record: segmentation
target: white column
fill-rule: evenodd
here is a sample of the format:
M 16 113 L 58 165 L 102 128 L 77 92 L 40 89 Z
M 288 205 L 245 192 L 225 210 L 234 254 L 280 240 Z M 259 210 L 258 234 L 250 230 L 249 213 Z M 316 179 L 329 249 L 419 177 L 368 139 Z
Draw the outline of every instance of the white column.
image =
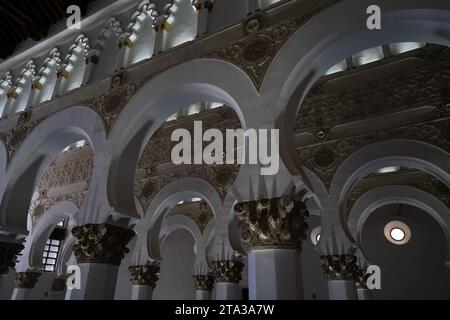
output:
M 146 285 L 133 285 L 132 288 L 132 293 L 131 300 L 152 300 L 153 290 L 154 289 L 150 286 Z
M 216 288 L 215 293 L 215 300 L 242 300 L 242 290 L 239 285 L 238 283 L 225 283 L 217 282 L 215 288 Z
M 303 282 L 301 276 L 302 272 L 301 261 L 300 257 L 295 249 L 267 249 L 263 250 L 254 250 L 249 253 L 248 260 L 249 300 L 294 300 L 303 298 Z
M 120 39 L 118 45 L 119 50 L 119 54 L 117 55 L 116 68 L 115 66 L 116 71 L 118 71 L 125 67 L 127 63 L 127 53 L 129 49 L 129 41 L 126 39 Z
M 357 288 L 358 301 L 359 300 L 370 300 L 372 299 L 372 295 L 370 290 L 366 288 Z
M 118 265 L 103 264 L 97 263 L 78 263 L 80 270 L 81 289 L 68 289 L 65 298 L 67 300 L 113 300 L 115 295 L 116 283 L 119 267 Z
M 78 226 L 72 229 L 72 233 L 78 243 L 73 247 L 80 273 L 75 275 L 79 278 L 81 285 L 81 289 L 76 289 L 68 290 L 66 296 L 66 300 L 113 300 L 115 296 L 117 278 L 120 264 L 126 252 L 128 251 L 127 246 L 129 242 L 135 235 L 134 231 L 121 227 L 105 223 L 101 224 L 89 224 L 82 226 Z
M 37 96 L 43 88 L 43 86 L 40 82 L 36 81 L 32 83 L 32 89 L 28 98 L 27 104 L 26 105 L 25 110 L 27 110 L 32 107 L 35 101 L 34 101 Z
M 215 269 L 217 275 L 215 289 L 215 300 L 242 300 L 242 293 L 240 288 L 239 283 L 242 279 L 242 272 L 244 265 L 241 261 L 233 260 L 224 260 L 220 261 L 214 261 Z
M 7 117 L 12 114 L 14 113 L 15 102 L 16 102 L 18 95 L 15 91 L 11 90 L 7 95 L 7 100 L 2 113 L 1 117 Z
M 325 255 L 320 257 L 324 274 L 325 277 L 329 279 L 328 283 L 329 299 L 332 300 L 358 300 L 358 296 L 356 284 L 354 280 L 358 272 L 357 259 L 353 254 L 343 254 L 335 255 Z
M 214 283 L 215 281 L 214 277 L 210 275 L 201 274 L 199 275 L 194 275 L 193 278 L 194 285 L 195 291 L 195 299 L 198 300 L 211 300 L 212 295 L 212 291 L 214 287 Z
M 157 55 L 165 50 L 165 46 L 167 30 L 167 25 L 164 17 L 160 16 L 155 19 L 154 25 L 155 35 L 155 39 L 153 55 Z
M 356 285 L 354 281 L 344 280 L 328 280 L 329 298 L 331 300 L 358 300 L 358 296 L 356 288 Z
M 294 300 L 303 298 L 303 289 L 301 257 L 297 250 L 301 248 L 302 241 L 305 237 L 308 226 L 305 220 L 308 215 L 306 205 L 301 201 L 296 200 L 292 195 L 239 203 L 234 208 L 237 218 L 241 221 L 241 225 L 246 225 L 246 235 L 242 238 L 250 248 L 248 256 L 248 266 L 249 300 Z M 297 221 L 293 225 L 292 221 Z
M 66 291 L 67 285 L 66 287 L 67 279 L 65 276 L 62 276 L 55 279 L 54 279 L 51 290 L 49 293 L 49 300 L 63 300 L 65 299 Z
M 195 300 L 204 301 L 211 300 L 212 292 L 207 290 L 196 290 L 195 293 Z
M 152 300 L 153 291 L 156 286 L 157 282 L 159 278 L 160 269 L 159 262 L 155 261 L 146 265 L 142 265 L 130 266 L 129 269 L 131 276 L 131 281 L 133 285 L 132 290 L 131 300 Z
M 13 281 L 12 277 L 8 274 L 0 274 L 0 300 L 10 300 L 11 298 L 14 287 Z
M 67 74 L 69 73 L 65 70 L 66 66 L 62 66 L 58 69 L 57 74 L 57 78 L 56 82 L 52 96 L 52 99 L 59 96 L 63 79 L 67 78 L 69 74 Z
M 30 300 L 32 299 L 32 295 L 33 289 L 15 288 L 14 288 L 11 300 Z
M 90 83 L 91 79 L 94 69 L 98 62 L 98 58 L 99 59 L 97 55 L 92 55 L 86 58 L 86 65 L 85 72 L 84 72 L 82 85 L 86 85 L 86 84 Z
M 200 36 L 206 33 L 207 33 L 208 29 L 210 14 L 211 11 L 213 7 L 213 2 L 209 0 L 199 0 L 195 3 L 195 7 L 196 9 L 198 14 L 197 27 L 197 36 Z
M 33 295 L 33 291 L 36 284 L 38 280 L 42 273 L 36 272 L 19 272 L 15 274 L 15 287 L 12 295 L 11 300 L 31 300 Z

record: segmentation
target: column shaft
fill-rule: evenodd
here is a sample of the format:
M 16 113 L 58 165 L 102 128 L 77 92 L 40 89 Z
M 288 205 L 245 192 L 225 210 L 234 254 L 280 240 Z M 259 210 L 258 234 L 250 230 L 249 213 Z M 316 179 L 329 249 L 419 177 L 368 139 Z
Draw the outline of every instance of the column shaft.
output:
M 215 296 L 216 300 L 242 300 L 242 291 L 238 283 L 223 283 L 217 282 L 216 285 Z
M 132 293 L 131 300 L 152 300 L 153 290 L 154 289 L 150 286 L 146 285 L 133 285 L 132 288 Z
M 72 289 L 67 291 L 65 299 L 68 300 L 113 300 L 115 295 L 116 283 L 119 267 L 119 266 L 95 263 L 81 263 L 77 265 L 80 267 L 81 289 Z
M 211 300 L 211 295 L 212 295 L 211 291 L 205 290 L 196 290 L 195 293 L 195 300 L 204 301 Z
M 249 290 L 249 296 L 250 300 L 280 300 L 303 299 L 303 291 L 302 270 L 300 258 L 295 249 L 268 249 L 266 250 L 255 250 L 250 252 L 248 256 Z
M 356 285 L 354 281 L 340 280 L 328 280 L 329 298 L 331 300 L 358 300 L 358 296 L 356 288 Z

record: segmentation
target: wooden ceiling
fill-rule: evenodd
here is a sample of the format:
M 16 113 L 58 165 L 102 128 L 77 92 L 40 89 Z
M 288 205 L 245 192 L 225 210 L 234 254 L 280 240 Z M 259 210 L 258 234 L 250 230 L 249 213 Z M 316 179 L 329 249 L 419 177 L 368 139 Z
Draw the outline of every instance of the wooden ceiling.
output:
M 81 9 L 83 16 L 86 12 L 88 3 L 94 0 L 4 0 L 0 0 L 0 58 L 5 59 L 13 53 L 16 45 L 29 38 L 38 41 L 46 37 L 50 26 L 62 20 L 67 16 L 66 12 L 69 5 L 78 5 Z

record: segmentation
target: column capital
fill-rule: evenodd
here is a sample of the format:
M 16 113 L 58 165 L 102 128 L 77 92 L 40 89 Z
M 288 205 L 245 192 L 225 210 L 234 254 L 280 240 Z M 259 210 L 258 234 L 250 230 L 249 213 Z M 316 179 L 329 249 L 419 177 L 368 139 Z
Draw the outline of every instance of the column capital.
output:
M 307 238 L 306 231 L 309 225 L 304 221 L 309 214 L 304 203 L 296 200 L 291 196 L 284 196 L 276 198 L 259 200 L 239 203 L 235 205 L 234 209 L 237 217 L 240 221 L 242 241 L 254 249 L 280 248 L 297 249 L 301 250 L 302 242 Z
M 67 280 L 69 275 L 64 274 L 54 279 L 52 284 L 52 288 L 51 290 L 55 292 L 59 292 L 64 291 L 65 287 L 66 289 Z
M 320 257 L 321 264 L 322 262 L 323 275 L 330 280 L 341 280 L 354 281 L 356 273 L 358 269 L 356 256 L 352 255 L 327 255 L 325 256 Z
M 153 264 L 149 265 L 145 265 L 133 266 L 128 267 L 131 274 L 130 282 L 131 281 L 133 285 L 148 286 L 155 288 L 158 280 L 159 280 L 158 273 L 160 272 L 160 268 L 159 264 Z
M 22 289 L 34 289 L 35 286 L 38 281 L 38 280 L 41 275 L 41 273 L 37 272 L 19 272 L 15 274 L 15 288 Z
M 223 283 L 239 283 L 242 279 L 241 275 L 244 265 L 242 262 L 235 260 L 222 260 L 220 261 L 215 261 L 213 262 L 215 269 L 217 273 L 216 282 Z
M 194 276 L 193 277 L 195 290 L 202 291 L 212 291 L 214 287 L 215 278 L 213 276 L 209 275 L 196 275 Z
M 79 243 L 73 246 L 74 253 L 78 263 L 95 263 L 113 265 L 120 265 L 121 261 L 130 250 L 126 247 L 129 242 L 135 235 L 134 231 L 113 225 L 104 223 L 105 224 L 87 224 L 83 226 L 73 228 L 72 233 Z
M 197 11 L 198 12 L 202 10 L 203 9 L 210 11 L 212 11 L 214 5 L 214 1 L 216 0 L 192 0 L 192 5 Z
M 17 258 L 17 255 L 24 249 L 24 245 L 20 243 L 14 242 L 0 242 L 0 274 L 8 274 L 10 269 L 13 269 L 15 266 Z
M 367 281 L 370 276 L 371 275 L 366 272 L 366 269 L 358 268 L 359 269 L 355 272 L 354 277 L 355 282 L 358 289 L 368 289 L 367 285 Z

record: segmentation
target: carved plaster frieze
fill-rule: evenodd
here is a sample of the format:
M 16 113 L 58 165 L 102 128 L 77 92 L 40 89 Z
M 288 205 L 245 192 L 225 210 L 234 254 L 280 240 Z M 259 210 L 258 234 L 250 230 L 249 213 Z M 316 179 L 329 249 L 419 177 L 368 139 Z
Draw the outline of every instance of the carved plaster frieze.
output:
M 111 89 L 106 94 L 94 97 L 83 104 L 95 110 L 102 118 L 107 136 L 109 135 L 117 119 L 122 111 L 137 91 L 144 83 L 144 81 L 138 81 L 130 83 L 126 83 L 124 74 L 123 73 L 113 77 L 111 81 Z
M 375 175 L 367 177 L 354 186 L 347 200 L 347 218 L 357 200 L 364 194 L 372 189 L 383 186 L 392 185 L 400 185 L 413 187 L 429 193 L 444 203 L 450 209 L 450 193 L 448 188 L 443 182 L 431 175 L 422 171 L 408 170 L 403 170 L 394 173 L 379 175 Z
M 193 221 L 194 221 L 199 228 L 202 233 L 203 233 L 210 220 L 214 218 L 213 211 L 205 201 L 200 202 L 184 203 L 176 206 L 171 210 L 167 216 L 184 215 L 188 217 Z
M 296 248 L 301 251 L 302 242 L 307 238 L 306 231 L 309 225 L 304 221 L 309 214 L 304 203 L 296 200 L 289 196 L 284 196 L 278 198 L 268 199 L 239 203 L 234 207 L 237 218 L 240 220 L 241 233 L 242 241 L 252 249 L 279 248 Z
M 450 131 L 450 118 L 447 118 L 428 122 L 376 131 L 370 133 L 341 139 L 298 148 L 297 151 L 302 165 L 314 172 L 322 181 L 328 189 L 331 185 L 332 181 L 339 166 L 352 154 L 363 147 L 376 142 L 392 139 L 407 139 L 425 142 L 438 147 L 448 152 L 450 151 L 450 141 L 449 137 Z
M 38 192 L 40 190 L 69 185 L 81 182 L 85 182 L 89 183 L 92 175 L 93 167 L 93 156 L 92 154 L 88 157 L 79 159 L 64 161 L 65 162 L 58 165 L 54 163 L 50 165 L 42 175 L 39 181 L 37 188 Z
M 438 118 L 450 116 L 450 50 L 443 47 L 430 51 L 426 48 L 417 51 L 413 58 L 423 62 L 419 67 L 414 67 L 392 74 L 388 73 L 384 76 L 363 82 L 356 82 L 343 88 L 324 91 L 323 89 L 328 83 L 326 78 L 321 80 L 312 88 L 302 104 L 297 115 L 296 132 L 309 132 L 315 134 L 315 142 L 335 139 L 329 130 L 338 125 L 372 117 L 429 105 L 436 106 L 439 110 Z M 347 78 L 352 76 L 346 74 Z
M 6 131 L 0 133 L 0 138 L 4 143 L 6 147 L 8 155 L 8 165 L 10 164 L 16 152 L 20 147 L 25 140 L 30 134 L 44 119 L 44 118 L 24 123 L 20 123 L 13 129 Z
M 202 165 L 162 175 L 158 175 L 144 178 L 135 182 L 135 195 L 140 201 L 144 208 L 147 208 L 152 200 L 160 190 L 161 190 L 167 185 L 174 181 L 188 177 L 197 177 L 209 182 L 215 187 L 222 199 L 225 199 L 228 194 L 228 189 L 233 183 L 239 172 L 239 165 L 222 165 L 214 166 Z
M 55 197 L 46 197 L 40 198 L 32 202 L 30 206 L 29 213 L 32 218 L 32 225 L 35 226 L 43 216 L 47 210 L 55 204 L 62 201 L 68 201 L 72 202 L 79 208 L 80 208 L 86 196 L 86 192 L 80 192 L 76 193 L 70 193 L 62 195 Z
M 73 247 L 75 256 L 78 263 L 96 263 L 114 265 L 120 265 L 123 258 L 129 251 L 127 247 L 128 243 L 135 235 L 134 231 L 124 228 L 108 224 L 89 224 L 82 226 L 73 228 L 72 231 L 73 236 L 77 239 L 78 243 Z
M 305 14 L 289 21 L 263 29 L 264 23 L 260 17 L 255 17 L 244 22 L 244 33 L 246 37 L 229 45 L 225 49 L 205 55 L 204 57 L 225 60 L 238 66 L 248 74 L 257 88 L 260 89 L 265 76 L 272 62 L 276 55 L 287 42 L 291 36 L 307 22 L 317 14 L 323 10 L 323 8 Z

